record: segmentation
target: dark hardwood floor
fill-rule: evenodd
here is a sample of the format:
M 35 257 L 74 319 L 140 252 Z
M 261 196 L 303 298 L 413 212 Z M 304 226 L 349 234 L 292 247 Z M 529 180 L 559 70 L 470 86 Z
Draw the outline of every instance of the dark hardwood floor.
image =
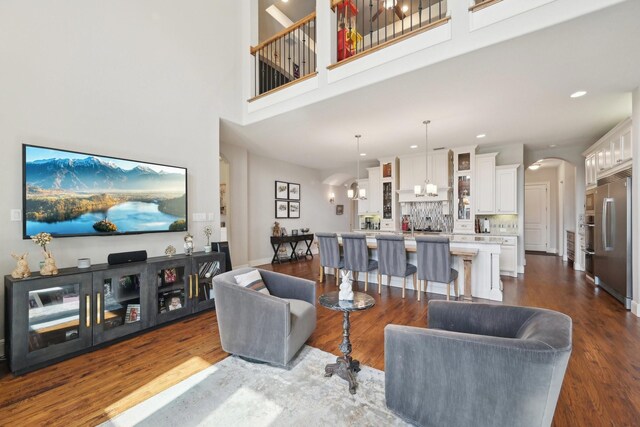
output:
M 8 373 L 3 363 L 0 374 L 0 425 L 95 425 L 113 416 L 226 357 L 220 346 L 215 313 L 209 312 L 111 346 L 20 377 L 15 377 Z M 584 274 L 568 269 L 558 257 L 528 255 L 526 274 L 517 279 L 503 277 L 506 304 L 535 306 L 558 310 L 571 316 L 574 322 L 573 351 L 554 418 L 554 426 L 637 426 L 640 419 L 640 319 L 629 313 L 614 299 L 585 280 Z M 351 315 L 353 355 L 364 364 L 384 370 L 383 338 L 384 326 L 389 323 L 425 326 L 428 301 L 416 301 L 414 292 L 408 290 L 406 299 L 401 299 L 401 289 L 383 287 L 382 295 L 378 296 L 373 285 L 368 291 L 376 300 L 376 306 L 369 310 Z M 337 355 L 342 332 L 341 315 L 319 306 L 318 311 L 318 327 L 307 344 Z M 311 261 L 263 267 L 314 280 L 318 278 L 318 257 Z M 324 284 L 317 284 L 317 294 L 336 289 L 332 275 Z M 427 299 L 444 299 L 439 295 L 429 295 Z

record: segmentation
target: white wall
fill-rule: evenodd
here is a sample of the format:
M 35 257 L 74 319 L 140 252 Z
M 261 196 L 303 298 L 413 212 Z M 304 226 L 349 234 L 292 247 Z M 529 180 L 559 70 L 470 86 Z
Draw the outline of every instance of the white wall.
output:
M 237 119 L 240 112 L 239 58 L 246 50 L 233 35 L 240 28 L 238 2 L 143 0 L 135 1 L 64 0 L 53 2 L 7 0 L 0 2 L 0 150 L 3 166 L 0 170 L 0 198 L 2 202 L 0 236 L 0 269 L 5 275 L 15 267 L 10 252 L 30 252 L 30 267 L 35 271 L 41 255 L 31 240 L 22 240 L 21 222 L 9 222 L 9 209 L 22 207 L 21 143 L 28 143 L 187 167 L 189 212 L 214 213 L 215 240 L 219 234 L 218 165 L 219 116 Z M 147 235 L 55 239 L 50 246 L 61 267 L 75 266 L 78 257 L 90 257 L 93 263 L 104 263 L 111 252 L 145 249 L 150 256 L 161 255 L 168 244 L 182 248 L 182 232 Z M 205 224 L 190 222 L 198 248 L 207 240 L 201 230 Z M 0 300 L 0 319 L 4 319 L 4 302 Z
M 640 317 L 640 214 L 640 122 L 640 86 L 633 91 L 632 112 L 633 161 L 632 194 L 632 209 L 633 215 L 632 226 L 633 246 L 632 250 L 633 254 L 633 293 L 632 312 Z
M 220 153 L 229 163 L 229 184 L 227 190 L 229 194 L 229 200 L 227 220 L 229 248 L 232 264 L 234 268 L 248 265 L 249 256 L 248 245 L 248 226 L 249 222 L 248 207 L 248 152 L 245 148 L 234 145 L 224 140 L 220 140 Z
M 559 219 L 558 216 L 558 168 L 542 168 L 535 171 L 527 169 L 525 172 L 525 185 L 548 183 L 549 185 L 549 198 L 550 206 L 548 206 L 550 223 L 548 224 L 549 234 L 549 242 L 547 252 L 556 253 L 558 252 L 559 231 L 558 226 Z
M 301 215 L 299 219 L 277 219 L 281 226 L 286 228 L 289 233 L 293 229 L 308 227 L 311 232 L 323 231 L 330 232 L 344 232 L 349 230 L 349 209 L 344 186 L 330 186 L 322 183 L 322 174 L 320 170 L 312 169 L 256 155 L 249 153 L 248 161 L 249 189 L 248 193 L 249 203 L 249 234 L 250 238 L 249 253 L 249 263 L 255 265 L 270 262 L 273 252 L 270 243 L 271 230 L 275 220 L 275 201 L 274 186 L 276 180 L 301 184 Z M 344 215 L 336 215 L 335 207 L 338 203 L 345 205 Z M 335 204 L 330 204 L 328 194 L 334 191 L 336 199 Z

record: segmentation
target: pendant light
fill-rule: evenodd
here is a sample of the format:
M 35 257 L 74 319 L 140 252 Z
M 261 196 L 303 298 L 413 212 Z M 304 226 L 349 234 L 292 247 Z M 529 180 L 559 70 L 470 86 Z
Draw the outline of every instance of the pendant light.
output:
M 359 159 L 361 155 L 359 145 L 359 143 L 361 136 L 360 134 L 355 135 L 357 142 L 357 155 L 358 153 L 357 162 L 357 171 L 356 180 L 355 184 L 356 184 L 355 190 L 352 188 L 349 189 L 347 195 L 349 199 L 356 200 L 367 200 L 366 192 L 366 188 L 360 188 L 358 182 L 360 175 L 359 163 Z
M 422 122 L 425 126 L 425 181 L 423 186 L 418 185 L 414 186 L 414 193 L 416 197 L 434 197 L 438 195 L 438 189 L 436 183 L 431 183 L 428 177 L 428 126 L 430 123 L 429 119 Z

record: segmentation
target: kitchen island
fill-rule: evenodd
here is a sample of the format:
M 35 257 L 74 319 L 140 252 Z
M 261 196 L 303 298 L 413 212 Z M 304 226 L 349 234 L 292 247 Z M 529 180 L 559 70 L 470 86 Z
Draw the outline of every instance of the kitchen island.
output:
M 454 235 L 442 233 L 438 235 L 449 237 L 452 252 L 468 250 L 477 250 L 477 254 L 473 259 L 471 266 L 471 296 L 479 298 L 497 301 L 503 301 L 503 295 L 500 277 L 499 259 L 501 248 L 502 239 L 496 236 Z M 408 262 L 417 266 L 416 242 L 414 237 L 406 235 L 405 240 Z M 452 265 L 459 273 L 459 287 L 461 295 L 464 295 L 464 263 L 462 258 L 454 255 Z M 447 284 L 428 281 L 426 291 L 428 292 L 446 295 Z M 378 260 L 375 237 L 377 233 L 367 233 L 367 243 L 370 248 L 372 258 Z M 391 286 L 402 287 L 402 278 L 392 277 Z M 369 284 L 377 284 L 377 272 L 369 275 Z M 407 288 L 412 290 L 412 284 L 407 283 Z M 386 285 L 386 279 L 382 279 L 382 285 Z

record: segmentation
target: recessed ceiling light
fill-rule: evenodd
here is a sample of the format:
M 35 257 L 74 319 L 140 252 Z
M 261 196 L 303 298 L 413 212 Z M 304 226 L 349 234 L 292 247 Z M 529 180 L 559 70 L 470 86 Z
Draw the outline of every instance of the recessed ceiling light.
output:
M 478 134 L 476 137 L 476 138 L 481 139 L 486 137 L 486 134 Z
M 569 96 L 572 98 L 578 98 L 583 96 L 587 94 L 587 92 L 585 91 L 576 91 Z
M 289 1 L 287 0 L 282 0 L 283 3 L 287 3 Z
M 403 5 L 402 7 L 402 11 L 405 12 L 406 12 L 410 9 L 409 8 L 407 5 Z
M 529 166 L 530 171 L 531 170 L 536 170 L 540 168 L 540 164 L 535 163 Z
M 366 157 L 366 153 L 360 153 L 360 156 L 364 157 L 365 155 Z
M 410 147 L 411 149 L 415 149 L 418 148 L 418 145 L 411 145 Z
M 553 144 L 549 145 L 550 148 L 554 148 L 557 147 L 557 144 Z

